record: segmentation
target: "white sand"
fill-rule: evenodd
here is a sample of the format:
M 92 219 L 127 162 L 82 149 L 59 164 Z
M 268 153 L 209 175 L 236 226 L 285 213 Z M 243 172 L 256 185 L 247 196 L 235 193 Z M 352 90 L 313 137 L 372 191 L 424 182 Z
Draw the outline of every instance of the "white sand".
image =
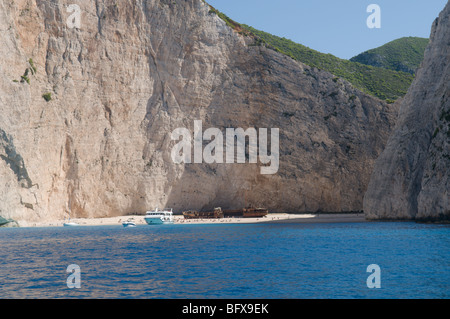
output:
M 270 214 L 265 217 L 259 218 L 236 218 L 210 219 L 184 219 L 184 217 L 179 215 L 174 216 L 174 224 L 211 224 L 254 223 L 258 223 L 272 221 L 307 218 L 314 218 L 316 215 L 303 214 L 305 215 L 281 214 Z M 103 218 L 73 218 L 69 221 L 79 224 L 81 226 L 91 226 L 114 225 L 120 225 L 132 217 L 137 225 L 146 225 L 143 215 L 138 216 L 122 216 Z M 60 227 L 68 220 L 52 220 L 54 221 L 32 222 L 19 222 L 20 227 Z

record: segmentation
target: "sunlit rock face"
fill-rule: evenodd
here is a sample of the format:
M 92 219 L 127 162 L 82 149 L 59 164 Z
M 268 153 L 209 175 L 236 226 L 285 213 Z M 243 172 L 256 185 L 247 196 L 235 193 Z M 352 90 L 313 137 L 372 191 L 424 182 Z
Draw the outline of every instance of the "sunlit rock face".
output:
M 262 45 L 253 38 L 229 27 L 201 0 L 170 1 L 156 0 L 120 1 L 78 0 L 79 11 L 68 1 L 0 0 L 0 215 L 22 221 L 32 221 L 66 217 L 101 217 L 143 212 L 156 207 L 172 207 L 177 212 L 190 209 L 238 208 L 248 205 L 267 207 L 271 212 L 357 211 L 362 209 L 362 202 L 375 161 L 383 149 L 397 117 L 396 104 L 389 105 L 354 88 L 347 82 L 329 73 L 309 67 Z M 202 121 L 202 132 L 214 127 L 225 133 L 227 128 L 279 129 L 279 166 L 273 174 L 261 174 L 261 161 L 250 163 L 246 153 L 246 163 L 175 163 L 171 153 L 177 142 L 170 137 L 176 128 L 185 128 L 194 134 L 194 121 Z

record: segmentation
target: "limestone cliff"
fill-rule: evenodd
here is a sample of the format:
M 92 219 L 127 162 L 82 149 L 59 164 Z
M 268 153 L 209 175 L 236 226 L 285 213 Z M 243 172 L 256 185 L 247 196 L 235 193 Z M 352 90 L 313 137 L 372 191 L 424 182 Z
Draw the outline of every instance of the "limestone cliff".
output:
M 428 220 L 441 220 L 450 218 L 450 200 L 449 196 L 450 182 L 449 176 L 450 162 L 450 84 L 450 6 L 449 2 L 434 23 L 432 27 L 430 43 L 425 52 L 425 58 L 415 80 L 401 104 L 398 122 L 385 150 L 377 161 L 364 201 L 364 208 L 366 215 L 369 219 L 405 219 Z
M 384 147 L 397 115 L 396 108 L 361 92 L 329 73 L 311 68 L 268 48 L 227 25 L 203 0 L 130 0 L 126 1 L 76 0 L 81 10 L 80 26 L 73 26 L 71 0 L 0 0 L 0 215 L 20 221 L 61 218 L 71 212 L 72 217 L 99 217 L 142 212 L 155 207 L 170 206 L 178 212 L 184 209 L 205 209 L 213 207 L 237 208 L 250 204 L 267 207 L 272 212 L 356 211 L 362 209 L 362 201 L 374 163 Z M 274 175 L 261 175 L 260 164 L 175 164 L 171 157 L 173 129 L 183 127 L 193 131 L 194 120 L 202 120 L 203 130 L 213 127 L 223 131 L 227 128 L 280 128 L 279 170 Z

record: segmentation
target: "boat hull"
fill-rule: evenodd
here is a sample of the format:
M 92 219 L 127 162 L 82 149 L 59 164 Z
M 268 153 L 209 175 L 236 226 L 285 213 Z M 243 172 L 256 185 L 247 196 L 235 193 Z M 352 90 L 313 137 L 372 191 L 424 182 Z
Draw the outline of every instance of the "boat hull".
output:
M 129 228 L 136 227 L 136 224 L 130 223 L 123 223 L 123 225 L 124 227 Z
M 79 226 L 79 224 L 70 222 L 62 224 L 65 226 L 63 227 L 74 227 Z
M 148 217 L 144 218 L 145 222 L 149 225 L 158 225 L 169 224 L 173 224 L 173 219 L 172 221 L 170 220 L 163 221 L 161 218 L 146 218 Z

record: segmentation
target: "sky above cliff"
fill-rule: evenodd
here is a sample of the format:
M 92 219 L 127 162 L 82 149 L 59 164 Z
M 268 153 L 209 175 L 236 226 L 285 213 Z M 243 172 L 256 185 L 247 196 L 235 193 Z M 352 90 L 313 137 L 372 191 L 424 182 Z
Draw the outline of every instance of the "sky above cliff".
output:
M 302 0 L 207 0 L 208 3 L 237 22 L 249 25 L 257 29 L 279 36 L 287 38 L 324 53 L 330 53 L 341 58 L 348 59 L 367 50 L 378 47 L 391 41 L 406 36 L 429 37 L 432 23 L 446 5 L 447 0 L 368 0 L 345 0 L 341 1 L 329 0 L 306 1 Z M 381 28 L 368 28 L 367 19 L 375 11 L 367 12 L 367 7 L 372 4 L 376 4 L 380 7 Z

